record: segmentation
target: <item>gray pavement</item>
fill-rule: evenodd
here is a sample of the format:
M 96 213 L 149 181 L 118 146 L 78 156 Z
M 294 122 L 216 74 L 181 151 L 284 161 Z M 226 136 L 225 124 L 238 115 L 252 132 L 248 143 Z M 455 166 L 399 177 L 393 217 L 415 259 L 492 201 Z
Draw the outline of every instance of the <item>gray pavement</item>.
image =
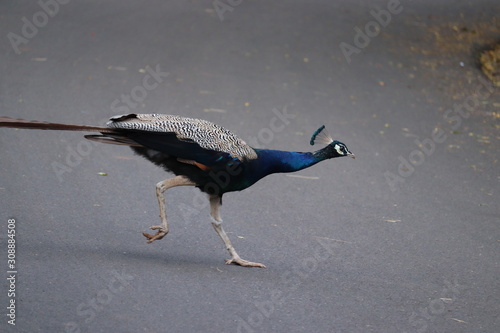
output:
M 124 147 L 91 144 L 78 133 L 0 129 L 1 276 L 1 332 L 497 332 L 500 325 L 499 280 L 500 212 L 498 208 L 499 182 L 499 91 L 487 82 L 478 67 L 477 54 L 499 40 L 498 1 L 341 1 L 213 1 L 62 1 L 21 2 L 9 0 L 0 2 L 0 115 L 57 122 L 95 125 L 118 113 L 163 113 L 202 118 L 221 124 L 254 145 L 275 149 L 308 151 L 310 135 L 323 123 L 335 138 L 345 143 L 358 159 L 329 160 L 295 175 L 272 175 L 243 192 L 225 195 L 222 213 L 226 230 L 242 258 L 267 264 L 267 270 L 224 265 L 228 254 L 210 224 L 208 208 L 194 188 L 179 188 L 166 193 L 171 230 L 164 240 L 147 245 L 141 233 L 159 222 L 154 184 L 170 176 Z M 8 232 L 16 226 L 15 268 L 8 268 Z M 15 326 L 8 323 L 8 305 L 15 300 Z M 8 292 L 13 284 L 16 296 Z

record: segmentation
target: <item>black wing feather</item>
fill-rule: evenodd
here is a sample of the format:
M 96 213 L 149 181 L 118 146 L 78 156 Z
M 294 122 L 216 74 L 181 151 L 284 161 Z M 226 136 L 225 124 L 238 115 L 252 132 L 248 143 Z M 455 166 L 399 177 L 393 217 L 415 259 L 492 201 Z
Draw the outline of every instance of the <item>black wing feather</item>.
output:
M 210 167 L 239 163 L 241 162 L 227 153 L 203 148 L 193 140 L 189 139 L 179 139 L 175 133 L 171 132 L 160 132 L 138 131 L 132 131 L 128 130 L 121 133 L 126 137 L 148 148 L 153 149 L 166 154 L 187 160 L 192 160 Z

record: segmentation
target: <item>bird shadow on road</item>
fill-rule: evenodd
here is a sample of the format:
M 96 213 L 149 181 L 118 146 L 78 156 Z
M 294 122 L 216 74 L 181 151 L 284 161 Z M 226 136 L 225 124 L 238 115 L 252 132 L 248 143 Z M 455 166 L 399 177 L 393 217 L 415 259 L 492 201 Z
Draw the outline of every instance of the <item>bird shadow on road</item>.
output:
M 27 244 L 23 244 L 23 253 L 27 256 L 33 254 L 37 257 L 37 262 L 50 261 L 64 267 L 64 261 L 77 266 L 82 265 L 90 267 L 94 267 L 99 270 L 98 266 L 133 266 L 134 270 L 141 269 L 140 266 L 146 266 L 150 269 L 158 268 L 163 269 L 196 269 L 204 270 L 208 269 L 221 271 L 221 268 L 234 268 L 243 270 L 248 273 L 249 268 L 239 267 L 236 265 L 225 265 L 224 259 L 228 256 L 221 247 L 220 256 L 212 255 L 210 251 L 205 251 L 198 254 L 188 249 L 182 249 L 178 246 L 174 247 L 172 245 L 168 247 L 164 246 L 153 251 L 147 248 L 153 246 L 145 244 L 144 248 L 137 248 L 141 245 L 136 243 L 133 247 L 116 246 L 103 244 L 97 247 L 86 245 L 83 243 L 73 244 L 65 243 L 47 242 L 40 244 L 33 245 Z

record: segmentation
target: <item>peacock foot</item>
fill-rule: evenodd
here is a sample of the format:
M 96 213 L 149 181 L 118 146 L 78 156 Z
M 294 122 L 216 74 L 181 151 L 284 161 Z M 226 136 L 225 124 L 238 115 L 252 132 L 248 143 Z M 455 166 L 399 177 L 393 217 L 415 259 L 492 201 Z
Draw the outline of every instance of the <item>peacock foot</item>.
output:
M 266 268 L 266 266 L 260 263 L 253 262 L 241 259 L 242 258 L 233 258 L 225 261 L 226 264 L 228 265 L 232 263 L 245 267 L 251 267 Z
M 168 232 L 169 231 L 162 228 L 164 227 L 158 226 L 152 226 L 150 229 L 154 230 L 158 230 L 156 234 L 152 235 L 144 232 L 142 234 L 148 239 L 147 242 L 149 244 L 156 240 L 159 240 L 163 238 Z

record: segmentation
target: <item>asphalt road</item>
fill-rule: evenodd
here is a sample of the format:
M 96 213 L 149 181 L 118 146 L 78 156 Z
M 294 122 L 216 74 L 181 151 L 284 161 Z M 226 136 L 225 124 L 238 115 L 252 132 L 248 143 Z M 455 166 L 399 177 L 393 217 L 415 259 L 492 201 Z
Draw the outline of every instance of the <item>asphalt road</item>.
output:
M 329 160 L 294 175 L 272 175 L 243 192 L 225 195 L 222 212 L 225 228 L 242 258 L 267 264 L 267 270 L 223 264 L 228 255 L 208 219 L 208 207 L 194 188 L 178 188 L 166 193 L 171 232 L 163 240 L 147 245 L 141 233 L 159 222 L 154 185 L 169 176 L 125 147 L 90 144 L 78 133 L 0 129 L 0 236 L 2 277 L 0 331 L 7 332 L 497 332 L 500 325 L 500 277 L 499 144 L 499 89 L 491 86 L 478 68 L 478 53 L 500 39 L 499 1 L 352 1 L 220 1 L 215 8 L 212 1 L 59 1 L 23 2 L 8 0 L 0 2 L 0 114 L 12 117 L 89 125 L 102 124 L 112 115 L 126 113 L 166 113 L 206 119 L 225 126 L 255 146 L 307 152 L 311 134 L 324 123 L 335 139 L 344 142 L 358 158 Z M 15 267 L 8 268 L 9 230 L 15 229 Z M 14 300 L 15 327 L 7 315 Z

